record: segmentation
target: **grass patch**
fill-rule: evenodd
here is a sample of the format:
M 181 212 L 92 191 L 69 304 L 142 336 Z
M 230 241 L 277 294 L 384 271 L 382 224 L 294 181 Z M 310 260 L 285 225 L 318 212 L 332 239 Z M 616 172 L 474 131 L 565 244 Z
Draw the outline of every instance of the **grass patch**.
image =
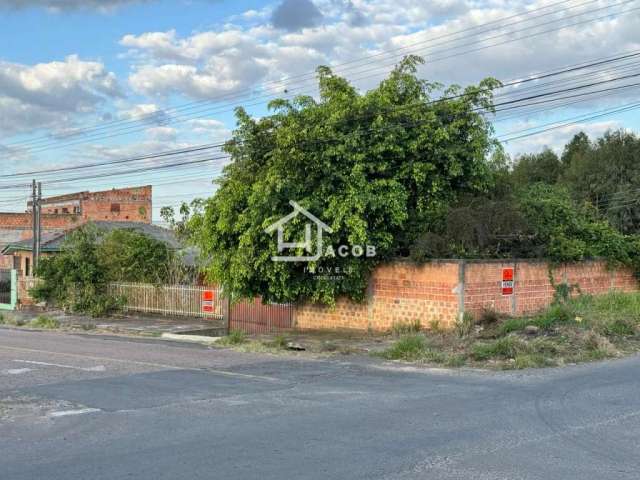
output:
M 266 347 L 283 350 L 287 348 L 288 340 L 286 336 L 282 335 L 277 335 L 271 341 L 265 342 L 264 343 Z
M 520 353 L 527 353 L 527 346 L 525 342 L 517 337 L 507 336 L 491 342 L 479 343 L 474 344 L 472 348 L 472 357 L 476 360 L 482 361 L 499 358 L 502 359 L 509 359 L 514 358 Z
M 51 329 L 56 329 L 60 327 L 60 322 L 55 319 L 45 315 L 40 315 L 29 322 L 29 326 L 36 328 Z
M 220 345 L 239 345 L 245 343 L 247 340 L 247 336 L 243 331 L 239 330 L 231 330 L 228 335 L 220 339 L 217 343 Z
M 398 336 L 419 333 L 422 329 L 421 321 L 417 318 L 416 320 L 407 322 L 394 322 L 391 330 L 394 335 Z
M 425 335 L 415 334 L 405 336 L 401 338 L 388 348 L 377 355 L 389 360 L 416 361 L 438 363 L 447 363 L 449 356 L 440 349 L 432 348 L 428 345 Z

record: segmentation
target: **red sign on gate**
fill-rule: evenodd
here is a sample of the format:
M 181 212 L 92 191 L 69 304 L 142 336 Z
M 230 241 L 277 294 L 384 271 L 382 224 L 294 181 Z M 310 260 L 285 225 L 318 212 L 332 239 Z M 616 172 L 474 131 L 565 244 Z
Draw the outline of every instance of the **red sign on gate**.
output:
M 514 290 L 514 268 L 504 268 L 502 272 L 502 295 L 512 295 Z
M 214 312 L 214 306 L 215 294 L 213 290 L 206 290 L 202 292 L 202 311 L 206 313 L 210 313 Z

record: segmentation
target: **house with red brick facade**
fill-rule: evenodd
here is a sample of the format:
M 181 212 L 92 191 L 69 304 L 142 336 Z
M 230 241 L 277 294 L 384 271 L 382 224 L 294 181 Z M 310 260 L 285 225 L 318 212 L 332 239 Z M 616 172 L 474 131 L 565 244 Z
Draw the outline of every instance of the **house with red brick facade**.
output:
M 88 191 L 43 198 L 41 202 L 41 229 L 43 237 L 56 236 L 90 221 L 116 222 L 152 224 L 152 187 L 148 185 L 134 187 L 93 192 Z M 28 202 L 26 212 L 0 212 L 0 252 L 9 245 L 33 239 L 33 226 L 32 203 Z M 14 268 L 22 274 L 32 274 L 32 261 L 29 255 L 14 256 L 13 254 L 1 254 L 0 259 L 0 269 Z

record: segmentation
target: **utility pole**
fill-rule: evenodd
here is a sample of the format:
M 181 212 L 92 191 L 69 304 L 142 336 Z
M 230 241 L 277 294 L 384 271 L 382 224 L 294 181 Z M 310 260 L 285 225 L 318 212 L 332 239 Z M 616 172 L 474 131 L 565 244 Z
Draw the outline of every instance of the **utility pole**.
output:
M 34 270 L 37 262 L 36 258 L 36 254 L 38 245 L 38 230 L 37 207 L 37 186 L 35 178 L 32 182 L 32 233 L 33 237 L 32 242 L 32 271 Z M 28 272 L 32 275 L 34 273 Z
M 35 258 L 34 269 L 38 266 L 41 250 L 42 223 L 41 218 L 42 189 L 42 185 L 40 181 L 37 184 L 37 216 L 36 214 L 37 222 L 37 241 Z

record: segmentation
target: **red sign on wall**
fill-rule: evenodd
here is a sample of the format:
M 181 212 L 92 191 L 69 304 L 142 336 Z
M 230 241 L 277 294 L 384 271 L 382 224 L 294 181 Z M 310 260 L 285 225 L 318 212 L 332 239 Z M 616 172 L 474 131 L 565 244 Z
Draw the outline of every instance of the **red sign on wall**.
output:
M 202 292 L 202 311 L 206 313 L 210 313 L 214 312 L 214 306 L 215 294 L 213 290 L 206 290 Z
M 504 268 L 502 272 L 502 295 L 512 295 L 514 290 L 514 268 Z

